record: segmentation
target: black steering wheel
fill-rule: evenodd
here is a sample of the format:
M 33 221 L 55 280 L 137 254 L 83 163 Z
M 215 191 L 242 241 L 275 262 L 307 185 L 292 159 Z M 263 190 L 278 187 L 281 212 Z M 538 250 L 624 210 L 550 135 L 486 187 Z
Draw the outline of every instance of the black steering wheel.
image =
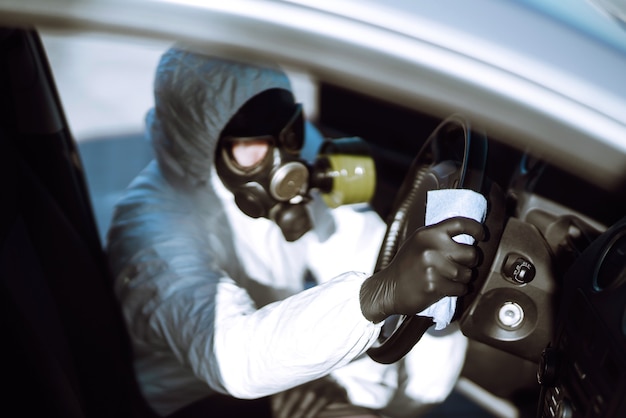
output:
M 490 232 L 489 223 L 491 200 L 501 192 L 493 189 L 493 184 L 484 175 L 487 156 L 487 139 L 485 134 L 472 132 L 469 122 L 460 115 L 452 115 L 443 121 L 430 135 L 414 159 L 399 190 L 387 222 L 387 229 L 374 271 L 379 271 L 388 265 L 405 239 L 416 229 L 424 226 L 427 192 L 431 190 L 460 188 L 473 190 L 487 196 L 488 204 L 487 218 L 485 222 L 487 233 L 492 235 L 489 246 L 485 249 L 481 248 L 483 259 L 480 265 L 491 265 L 502 228 L 498 229 L 501 219 L 494 219 L 496 234 Z M 408 353 L 434 323 L 432 317 L 395 315 L 385 320 L 378 342 L 366 353 L 377 362 L 387 364 L 395 362 Z M 505 204 L 498 202 L 498 212 L 503 212 Z M 473 283 L 478 286 L 480 281 L 475 279 Z

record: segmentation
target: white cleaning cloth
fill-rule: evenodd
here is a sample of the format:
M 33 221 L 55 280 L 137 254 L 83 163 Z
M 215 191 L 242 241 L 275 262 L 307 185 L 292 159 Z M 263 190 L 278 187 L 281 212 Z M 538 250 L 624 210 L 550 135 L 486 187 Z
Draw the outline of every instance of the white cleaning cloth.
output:
M 482 223 L 485 219 L 487 207 L 487 202 L 484 196 L 471 190 L 461 189 L 443 189 L 437 190 L 429 191 L 427 195 L 427 203 L 425 219 L 425 225 L 431 225 L 452 217 L 461 216 L 473 219 Z M 457 296 L 445 297 L 418 314 L 420 315 L 433 317 L 435 324 L 435 329 L 440 330 L 446 327 L 450 322 L 455 312 L 457 300 Z M 474 241 L 474 237 L 463 233 L 452 238 L 457 242 L 473 245 Z

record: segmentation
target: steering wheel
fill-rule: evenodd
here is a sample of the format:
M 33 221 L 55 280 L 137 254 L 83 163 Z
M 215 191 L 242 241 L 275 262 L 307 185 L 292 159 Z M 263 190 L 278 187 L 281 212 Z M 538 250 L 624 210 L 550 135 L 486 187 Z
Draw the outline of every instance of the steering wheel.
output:
M 473 135 L 468 121 L 460 115 L 452 115 L 443 121 L 430 135 L 414 159 L 399 190 L 387 222 L 387 229 L 374 271 L 379 271 L 388 265 L 405 239 L 416 229 L 424 226 L 427 192 L 431 190 L 460 188 L 473 190 L 487 196 L 488 204 L 488 211 L 485 223 L 488 237 L 485 241 L 489 243 L 486 247 L 481 249 L 483 259 L 480 266 L 489 267 L 495 255 L 498 241 L 502 231 L 504 201 L 498 201 L 495 219 L 490 213 L 493 200 L 497 200 L 501 191 L 484 176 L 487 156 L 487 137 L 482 133 Z M 431 317 L 396 315 L 386 319 L 377 343 L 366 353 L 377 362 L 387 364 L 395 362 L 408 353 L 434 323 Z M 474 286 L 480 285 L 480 278 L 473 280 Z M 459 298 L 459 304 L 469 305 Z

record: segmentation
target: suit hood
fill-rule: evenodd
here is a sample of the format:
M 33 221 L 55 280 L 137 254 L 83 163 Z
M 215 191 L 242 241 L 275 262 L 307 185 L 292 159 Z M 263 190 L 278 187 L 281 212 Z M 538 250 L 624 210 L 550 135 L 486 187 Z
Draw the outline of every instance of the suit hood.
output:
M 214 163 L 215 151 L 220 134 L 229 121 L 248 100 L 266 90 L 277 88 L 291 91 L 289 79 L 283 71 L 276 67 L 237 62 L 209 56 L 173 47 L 163 55 L 157 67 L 154 85 L 155 107 L 149 111 L 147 118 L 147 131 L 155 152 L 159 167 L 169 179 L 173 177 L 191 185 L 205 184 L 209 181 Z

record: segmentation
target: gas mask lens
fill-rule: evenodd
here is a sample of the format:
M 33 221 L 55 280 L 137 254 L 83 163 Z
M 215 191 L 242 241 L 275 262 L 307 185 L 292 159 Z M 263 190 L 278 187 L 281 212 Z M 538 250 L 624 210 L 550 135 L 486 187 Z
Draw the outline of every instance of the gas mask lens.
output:
M 243 137 L 227 137 L 223 138 L 224 144 L 227 148 L 227 154 L 232 163 L 238 168 L 246 172 L 252 171 L 266 158 L 272 147 L 276 145 L 285 152 L 297 155 L 303 147 L 304 139 L 304 119 L 302 109 L 302 105 L 298 103 L 295 106 L 294 112 L 285 125 L 280 131 L 276 137 L 272 135 L 266 135 Z
M 261 136 L 259 137 L 237 138 L 230 138 L 227 142 L 229 157 L 236 166 L 244 171 L 250 171 L 259 166 L 263 160 L 267 157 L 273 142 L 271 136 Z

